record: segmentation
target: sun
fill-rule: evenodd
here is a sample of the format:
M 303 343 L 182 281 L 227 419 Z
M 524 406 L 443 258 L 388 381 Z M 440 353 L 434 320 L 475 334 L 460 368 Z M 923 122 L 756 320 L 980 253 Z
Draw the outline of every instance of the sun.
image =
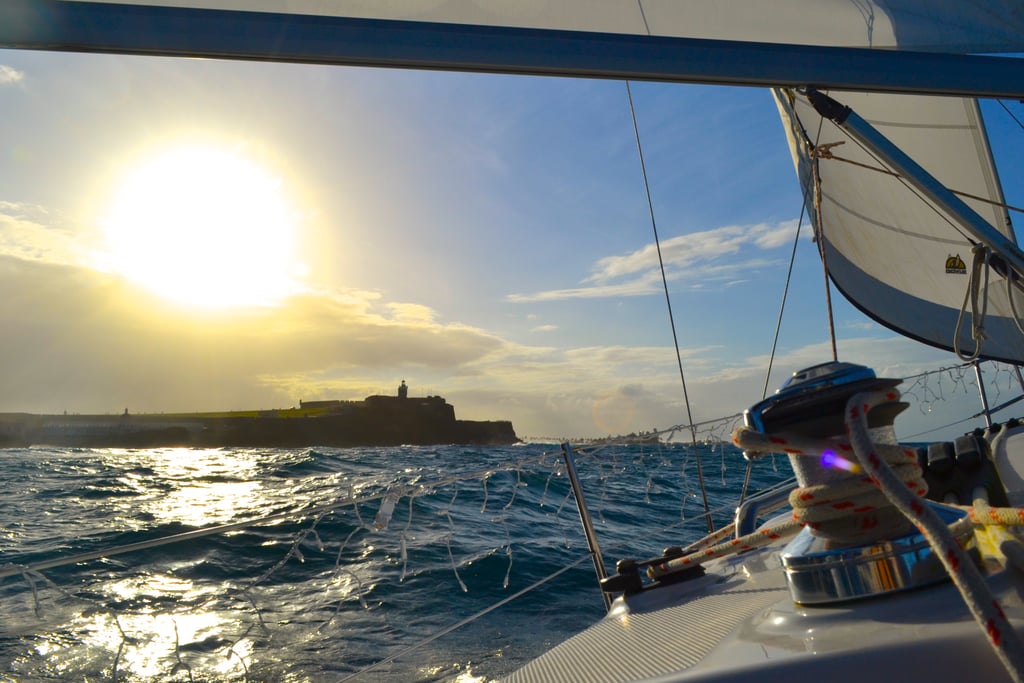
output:
M 159 295 L 189 306 L 213 308 L 274 305 L 294 290 L 293 277 L 298 267 L 294 257 L 295 225 L 294 214 L 282 194 L 281 181 L 255 163 L 233 151 L 206 146 L 179 146 L 154 156 L 132 170 L 121 185 L 104 226 L 108 245 L 107 260 L 110 269 Z

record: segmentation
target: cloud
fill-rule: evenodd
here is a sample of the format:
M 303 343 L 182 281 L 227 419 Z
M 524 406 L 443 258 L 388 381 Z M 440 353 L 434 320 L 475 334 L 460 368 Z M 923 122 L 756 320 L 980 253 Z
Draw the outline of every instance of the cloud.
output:
M 653 282 L 638 280 L 636 281 L 614 285 L 590 287 L 580 287 L 546 291 L 533 294 L 511 294 L 506 297 L 507 301 L 518 303 L 588 298 L 608 298 L 626 296 L 636 296 L 649 294 L 658 291 Z
M 26 260 L 69 265 L 85 263 L 92 251 L 88 244 L 80 237 L 83 233 L 67 219 L 40 206 L 0 201 L 0 256 L 11 256 Z
M 413 323 L 430 324 L 434 322 L 435 316 L 435 312 L 428 307 L 422 305 L 409 303 L 390 303 L 386 305 L 391 312 L 394 320 L 409 323 Z
M 750 226 L 728 226 L 671 238 L 661 243 L 661 254 L 665 265 L 684 269 L 705 261 L 714 261 L 725 255 L 735 253 L 751 243 L 765 250 L 777 246 L 790 239 L 795 229 L 795 222 L 788 221 L 777 225 L 761 224 Z M 628 255 L 607 257 L 598 261 L 592 275 L 585 280 L 588 282 L 604 282 L 611 279 L 646 271 L 658 267 L 657 248 L 652 243 Z
M 537 326 L 530 331 L 537 332 L 550 332 L 559 329 L 557 325 L 549 324 Z
M 403 368 L 419 368 L 443 374 L 458 372 L 460 366 L 479 360 L 500 349 L 502 341 L 484 331 L 464 325 L 443 325 L 432 321 L 434 314 L 423 306 L 382 304 L 376 295 L 356 292 L 335 296 L 312 294 L 294 297 L 281 307 L 230 312 L 198 312 L 170 305 L 135 288 L 119 278 L 84 268 L 0 256 L 0 286 L 19 295 L 0 300 L 0 316 L 17 326 L 0 340 L 0 356 L 5 359 L 5 393 L 0 399 L 0 410 L 105 412 L 131 405 L 133 412 L 280 406 L 299 396 L 282 395 L 281 386 L 298 387 L 303 377 L 323 378 L 398 372 Z
M 748 226 L 728 226 L 671 238 L 661 243 L 661 254 L 667 280 L 683 284 L 692 289 L 702 288 L 713 282 L 732 287 L 754 270 L 771 266 L 778 261 L 756 255 L 755 250 L 762 251 L 776 248 L 791 241 L 796 231 L 796 220 L 776 224 L 760 224 Z M 649 244 L 629 254 L 603 257 L 594 264 L 591 274 L 582 281 L 581 286 L 527 294 L 517 293 L 508 296 L 507 300 L 516 303 L 587 298 L 603 298 L 648 295 L 662 291 L 663 286 L 656 245 Z M 746 255 L 738 260 L 732 257 L 742 252 Z
M 523 435 L 550 438 L 626 433 L 688 424 L 688 414 L 700 425 L 699 438 L 727 438 L 740 413 L 761 400 L 766 381 L 767 355 L 740 357 L 720 345 L 681 349 L 690 405 L 686 405 L 674 353 L 671 347 L 594 346 L 565 349 L 534 350 L 531 355 L 489 357 L 477 363 L 488 380 L 487 385 L 451 383 L 447 394 L 466 416 L 488 420 L 486 412 L 473 414 L 470 406 L 484 406 L 513 420 Z M 909 377 L 950 363 L 949 354 L 896 337 L 883 338 L 855 338 L 840 342 L 841 359 L 872 367 L 880 377 Z M 824 340 L 778 352 L 766 390 L 771 393 L 796 371 L 831 359 L 831 344 Z M 900 434 L 915 434 L 937 412 L 939 407 L 920 403 L 927 393 L 918 390 L 906 398 L 912 405 L 896 423 Z M 941 390 L 953 422 L 977 409 L 970 392 L 946 378 Z M 690 438 L 688 432 L 676 438 Z M 957 427 L 961 433 L 970 427 Z
M 24 80 L 24 73 L 15 69 L 12 67 L 0 64 L 0 85 L 4 85 L 20 83 Z
M 439 322 L 437 312 L 418 303 L 388 301 L 374 291 L 311 292 L 291 297 L 282 307 L 205 313 L 171 306 L 112 275 L 70 265 L 0 255 L 0 286 L 14 295 L 0 299 L 0 317 L 9 322 L 8 333 L 0 337 L 0 358 L 4 359 L 4 391 L 0 396 L 0 411 L 119 413 L 127 407 L 133 412 L 275 408 L 319 398 L 357 398 L 376 393 L 392 393 L 400 378 L 408 379 L 416 394 L 433 393 L 446 396 L 462 419 L 510 419 L 522 436 L 572 437 L 635 432 L 687 423 L 689 413 L 697 423 L 735 415 L 761 399 L 767 356 L 736 357 L 725 347 L 712 345 L 680 348 L 691 405 L 686 408 L 673 347 L 612 345 L 567 347 L 518 344 L 474 326 Z M 898 338 L 861 338 L 840 342 L 842 359 L 874 366 L 881 376 L 911 376 L 950 357 Z M 778 352 L 768 390 L 777 388 L 794 371 L 831 358 L 830 344 L 820 341 Z M 931 393 L 917 390 L 908 423 L 915 426 Z M 707 438 L 727 438 L 726 420 L 715 424 Z

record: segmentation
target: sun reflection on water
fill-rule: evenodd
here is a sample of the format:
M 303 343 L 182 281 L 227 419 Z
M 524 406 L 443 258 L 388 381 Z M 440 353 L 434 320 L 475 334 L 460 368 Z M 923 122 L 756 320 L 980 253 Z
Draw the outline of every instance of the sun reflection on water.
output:
M 176 523 L 198 527 L 230 522 L 247 513 L 259 513 L 267 492 L 262 482 L 258 452 L 170 448 L 132 453 L 137 463 L 134 470 L 125 475 L 125 484 L 146 489 L 151 481 L 160 481 L 171 489 L 160 495 L 149 494 L 133 501 L 125 512 L 162 523 Z
M 252 521 L 285 510 L 342 501 L 339 509 L 299 521 L 260 522 L 225 534 L 185 534 L 183 542 L 71 565 L 36 577 L 11 578 L 0 637 L 11 636 L 5 668 L 19 682 L 111 680 L 125 683 L 271 681 L 298 683 L 337 679 L 378 659 L 397 634 L 423 638 L 429 621 L 415 610 L 434 599 L 465 553 L 450 550 L 452 494 L 447 490 L 407 498 L 395 510 L 390 529 L 372 526 L 383 494 L 394 481 L 363 461 L 364 454 L 218 449 L 123 450 L 65 454 L 40 469 L 48 473 L 53 466 L 83 471 L 58 476 L 46 509 L 55 521 L 35 521 L 39 538 L 67 537 L 71 554 L 123 546 L 241 521 Z M 458 683 L 485 681 L 466 661 L 438 652 L 360 680 L 409 680 L 418 676 Z M 400 583 L 413 587 L 414 600 L 393 589 Z M 415 615 L 409 623 L 391 617 L 398 613 Z M 478 573 L 477 555 L 465 565 Z M 366 503 L 347 503 L 354 496 L 366 496 Z M 454 517 L 461 526 L 464 516 L 454 509 Z M 467 509 L 480 509 L 475 499 Z
M 214 586 L 199 588 L 191 581 L 166 574 L 143 574 L 104 583 L 103 591 L 108 597 L 110 609 L 96 607 L 79 612 L 62 627 L 41 637 L 33 648 L 58 678 L 88 680 L 97 675 L 120 681 L 124 676 L 133 681 L 191 680 L 193 669 L 203 672 L 204 680 L 239 680 L 247 674 L 245 661 L 251 657 L 254 647 L 243 620 L 215 606 L 221 590 Z
M 144 682 L 189 680 L 228 681 L 249 679 L 255 649 L 266 634 L 261 630 L 257 604 L 244 594 L 244 581 L 230 574 L 240 567 L 223 562 L 224 552 L 209 544 L 186 546 L 182 555 L 163 556 L 156 565 L 151 555 L 127 574 L 116 575 L 121 561 L 108 562 L 112 578 L 95 583 L 85 578 L 88 590 L 64 594 L 64 602 L 45 600 L 42 613 L 53 627 L 41 630 L 15 668 L 30 678 L 34 676 L 58 680 L 126 680 Z M 160 530 L 174 535 L 180 526 L 202 528 L 263 516 L 278 500 L 292 504 L 292 481 L 267 476 L 267 465 L 258 450 L 168 449 L 147 450 L 109 450 L 92 462 L 91 475 L 98 482 L 92 503 L 112 512 L 110 532 Z

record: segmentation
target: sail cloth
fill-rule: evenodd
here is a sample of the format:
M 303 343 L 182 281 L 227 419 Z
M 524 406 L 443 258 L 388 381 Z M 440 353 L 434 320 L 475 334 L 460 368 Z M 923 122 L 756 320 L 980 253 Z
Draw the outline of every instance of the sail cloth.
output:
M 1024 51 L 1024 6 L 1013 0 L 726 0 L 440 0 L 217 0 L 99 0 L 113 3 L 286 13 L 310 15 L 545 29 L 827 46 L 891 48 L 945 53 L 1016 52 Z
M 818 149 L 818 198 L 810 191 L 805 199 L 824 249 L 826 263 L 832 280 L 848 299 L 875 320 L 905 335 L 953 351 L 956 327 L 968 290 L 972 267 L 972 242 L 950 217 L 927 201 L 830 121 L 823 120 L 804 97 L 787 90 L 776 90 L 776 97 L 788 134 L 802 187 L 813 179 L 813 150 Z M 987 199 L 961 198 L 985 220 L 1015 242 L 1009 216 L 1002 206 L 1003 198 L 976 100 L 965 98 L 855 93 L 838 93 L 835 98 L 850 107 L 951 190 Z M 1014 320 L 1004 277 L 990 270 L 987 290 L 981 282 L 979 310 L 987 305 L 981 357 L 1024 363 L 1024 338 Z M 968 311 L 959 333 L 959 351 L 968 355 L 977 348 L 970 329 L 976 318 Z M 1024 314 L 1024 300 L 1016 296 L 1017 309 Z

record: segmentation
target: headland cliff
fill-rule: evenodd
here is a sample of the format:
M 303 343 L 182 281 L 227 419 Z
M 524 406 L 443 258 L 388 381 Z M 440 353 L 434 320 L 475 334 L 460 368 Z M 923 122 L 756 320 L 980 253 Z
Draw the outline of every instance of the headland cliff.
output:
M 300 408 L 219 413 L 141 414 L 101 415 L 41 415 L 22 413 L 0 414 L 0 447 L 23 447 L 31 445 L 106 448 L 197 447 L 340 447 L 455 444 L 460 445 L 507 445 L 519 442 L 510 421 L 473 421 L 456 419 L 454 408 L 441 396 L 409 397 L 401 388 L 398 396 L 370 396 L 360 401 L 343 400 L 300 402 Z

